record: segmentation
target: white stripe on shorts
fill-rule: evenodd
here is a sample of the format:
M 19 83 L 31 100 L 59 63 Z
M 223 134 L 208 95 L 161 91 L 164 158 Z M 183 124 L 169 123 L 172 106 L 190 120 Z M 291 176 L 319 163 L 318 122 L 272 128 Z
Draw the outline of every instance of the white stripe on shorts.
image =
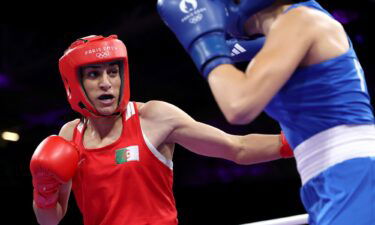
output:
M 349 159 L 364 157 L 375 157 L 375 125 L 341 125 L 326 130 L 319 133 L 306 140 L 296 147 L 294 153 L 297 164 L 297 168 L 301 177 L 302 185 L 304 184 L 312 178 L 330 167 Z

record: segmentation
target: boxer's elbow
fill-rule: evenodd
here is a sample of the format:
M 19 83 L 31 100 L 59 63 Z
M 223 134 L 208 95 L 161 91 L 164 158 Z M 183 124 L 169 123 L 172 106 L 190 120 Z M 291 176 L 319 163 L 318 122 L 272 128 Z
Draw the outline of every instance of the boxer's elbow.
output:
M 246 157 L 244 149 L 240 149 L 235 155 L 236 156 L 234 156 L 232 161 L 237 164 L 240 165 L 248 165 L 252 164 Z
M 224 114 L 226 119 L 228 123 L 235 125 L 244 125 L 249 123 L 251 121 L 247 118 L 248 117 L 241 112 L 230 111 L 232 112 L 226 113 Z
M 237 125 L 242 125 L 250 123 L 259 113 L 256 112 L 255 108 L 251 103 L 246 104 L 242 103 L 239 101 L 235 102 L 233 102 L 226 107 L 226 108 L 223 112 L 226 119 L 230 124 Z

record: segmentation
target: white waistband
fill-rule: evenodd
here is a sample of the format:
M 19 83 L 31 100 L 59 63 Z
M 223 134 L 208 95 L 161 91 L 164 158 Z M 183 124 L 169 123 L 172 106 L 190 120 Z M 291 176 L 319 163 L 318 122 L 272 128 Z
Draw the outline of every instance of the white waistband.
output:
M 297 164 L 297 168 L 301 177 L 302 184 L 304 184 L 313 177 L 330 167 L 346 160 L 362 157 L 371 157 L 375 156 L 375 125 L 341 125 L 329 129 L 319 133 L 306 140 L 296 147 L 294 153 Z

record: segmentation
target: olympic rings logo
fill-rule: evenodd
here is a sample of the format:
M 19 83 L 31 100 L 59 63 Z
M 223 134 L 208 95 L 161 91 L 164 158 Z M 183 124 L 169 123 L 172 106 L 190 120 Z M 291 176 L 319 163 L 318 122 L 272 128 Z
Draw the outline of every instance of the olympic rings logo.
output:
M 96 53 L 96 57 L 101 58 L 105 58 L 110 56 L 110 55 L 109 51 L 104 51 L 106 52 L 100 52 Z
M 202 20 L 203 16 L 202 14 L 198 14 L 194 16 L 189 19 L 189 22 L 193 24 L 195 24 Z

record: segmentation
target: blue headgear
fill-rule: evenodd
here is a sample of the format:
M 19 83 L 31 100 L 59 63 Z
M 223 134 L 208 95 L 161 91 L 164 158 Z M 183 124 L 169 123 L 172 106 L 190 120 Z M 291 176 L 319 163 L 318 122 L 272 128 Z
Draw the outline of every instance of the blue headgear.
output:
M 239 4 L 237 4 L 232 0 L 222 0 L 225 4 L 227 8 L 228 12 L 228 17 L 227 31 L 231 36 L 236 37 L 242 37 L 246 36 L 246 33 L 244 27 L 246 20 L 251 16 L 269 6 L 275 2 L 275 0 L 241 0 Z

